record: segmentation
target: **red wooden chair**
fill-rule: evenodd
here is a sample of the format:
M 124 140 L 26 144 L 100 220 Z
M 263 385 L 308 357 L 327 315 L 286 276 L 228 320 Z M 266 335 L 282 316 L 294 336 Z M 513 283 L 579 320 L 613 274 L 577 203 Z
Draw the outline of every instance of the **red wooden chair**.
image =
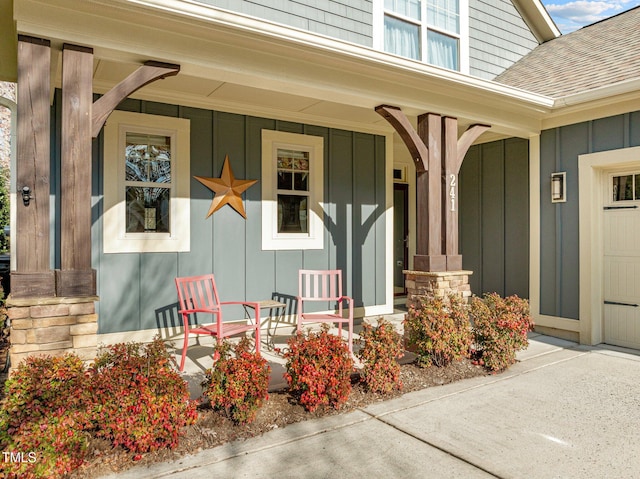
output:
M 340 336 L 342 335 L 342 326 L 344 322 L 348 325 L 348 351 L 353 352 L 353 299 L 342 295 L 342 270 L 299 270 L 299 284 L 297 329 L 299 333 L 304 323 L 337 323 Z M 303 313 L 304 303 L 320 301 L 335 304 L 337 301 L 337 313 Z M 343 316 L 343 302 L 348 304 L 348 317 Z
M 260 309 L 258 304 L 253 302 L 220 302 L 213 274 L 199 276 L 175 278 L 179 301 L 179 312 L 182 316 L 184 327 L 184 341 L 180 366 L 180 371 L 183 371 L 189 339 L 189 335 L 206 335 L 216 337 L 218 342 L 223 338 L 251 330 L 255 330 L 255 346 L 256 352 L 260 353 Z M 252 325 L 250 320 L 246 322 L 223 322 L 222 306 L 235 305 L 249 306 L 255 310 L 255 321 Z M 211 324 L 197 324 L 199 313 L 213 315 L 215 321 Z M 193 315 L 193 325 L 189 322 Z

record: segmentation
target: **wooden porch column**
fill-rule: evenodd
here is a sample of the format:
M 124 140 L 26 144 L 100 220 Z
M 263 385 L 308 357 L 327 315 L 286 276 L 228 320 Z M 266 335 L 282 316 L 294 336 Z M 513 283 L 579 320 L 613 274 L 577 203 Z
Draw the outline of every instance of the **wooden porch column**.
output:
M 417 247 L 413 265 L 416 271 L 431 272 L 458 271 L 462 269 L 462 258 L 458 250 L 458 174 L 466 153 L 475 140 L 490 127 L 486 125 L 471 125 L 458 140 L 457 133 L 458 122 L 456 118 L 451 118 L 432 113 L 423 114 L 418 117 L 417 134 L 406 117 L 399 108 L 386 105 L 380 105 L 374 109 L 393 126 L 409 149 L 416 165 L 417 223 Z
M 92 296 L 96 295 L 96 282 L 95 271 L 91 269 L 91 171 L 92 139 L 91 135 L 92 117 L 92 103 L 93 49 L 66 44 L 63 47 L 62 76 L 62 92 L 61 181 L 61 270 L 56 272 L 57 286 L 57 295 L 75 297 Z
M 17 143 L 16 179 L 17 191 L 17 209 L 15 230 L 16 271 L 11 274 L 12 296 L 20 298 L 31 297 L 47 297 L 55 295 L 55 281 L 54 274 L 50 267 L 50 226 L 49 222 L 50 168 L 50 41 L 19 34 L 18 39 Z
M 429 113 L 418 116 L 418 136 L 427 147 L 428 153 L 428 171 L 418 175 L 417 180 L 416 192 L 418 200 L 417 217 L 417 247 L 414 259 L 414 268 L 423 271 L 446 271 L 446 258 L 443 253 L 442 192 L 442 128 L 440 115 Z
M 446 270 L 462 270 L 462 257 L 459 253 L 458 214 L 458 191 L 457 144 L 457 125 L 458 123 L 456 118 L 445 117 L 442 121 L 443 125 L 443 135 L 445 139 L 445 146 L 442 159 L 443 169 L 443 185 L 442 198 L 444 225 L 446 231 L 445 235 L 446 239 L 445 245 L 446 265 Z

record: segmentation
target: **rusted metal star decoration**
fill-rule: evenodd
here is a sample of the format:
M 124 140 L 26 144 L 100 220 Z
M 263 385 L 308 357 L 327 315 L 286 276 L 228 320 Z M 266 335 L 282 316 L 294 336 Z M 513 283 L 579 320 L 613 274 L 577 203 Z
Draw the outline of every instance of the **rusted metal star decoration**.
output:
M 193 177 L 215 193 L 215 195 L 207 215 L 207 218 L 227 203 L 234 209 L 242 216 L 246 219 L 246 215 L 243 204 L 242 197 L 242 193 L 257 182 L 259 180 L 237 180 L 234 176 L 229 163 L 228 154 L 224 162 L 222 173 L 220 178 L 208 178 L 196 176 Z

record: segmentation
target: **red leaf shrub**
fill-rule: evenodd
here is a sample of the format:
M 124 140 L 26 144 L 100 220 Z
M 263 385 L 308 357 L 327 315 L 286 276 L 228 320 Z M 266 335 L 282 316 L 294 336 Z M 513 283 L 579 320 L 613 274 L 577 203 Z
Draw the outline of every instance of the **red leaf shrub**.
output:
M 76 355 L 66 355 L 61 357 L 30 357 L 21 362 L 5 384 L 5 397 L 0 405 L 0 449 L 4 452 L 13 453 L 17 460 L 0 460 L 0 472 L 4 473 L 3 477 L 16 478 L 59 477 L 83 464 L 89 435 L 83 431 L 88 428 L 89 423 L 86 411 L 86 403 L 90 397 L 87 388 L 87 379 L 82 361 Z
M 253 421 L 264 400 L 268 400 L 268 383 L 271 369 L 267 361 L 257 353 L 252 353 L 249 339 L 245 337 L 233 348 L 234 356 L 231 356 L 232 346 L 228 341 L 224 341 L 215 348 L 219 358 L 205 374 L 207 378 L 202 383 L 204 395 L 210 399 L 213 409 L 222 409 L 237 423 L 247 423 Z
M 447 301 L 439 297 L 431 297 L 424 300 L 420 300 L 415 304 L 410 306 L 405 325 L 410 344 L 416 347 L 417 363 L 424 367 L 428 367 L 434 364 L 438 366 L 445 366 L 453 361 L 468 357 L 472 339 L 471 328 L 466 304 L 458 295 L 451 295 Z
M 193 423 L 196 417 L 196 402 L 190 400 L 187 384 L 172 367 L 171 358 L 161 338 L 155 338 L 153 342 L 143 347 L 139 344 L 120 344 L 112 346 L 100 354 L 90 369 L 85 371 L 83 363 L 76 355 L 70 354 L 60 357 L 31 357 L 20 363 L 5 385 L 6 394 L 0 406 L 0 446 L 3 452 L 14 453 L 16 460 L 0 461 L 0 472 L 10 478 L 60 477 L 83 464 L 90 433 L 112 440 L 114 446 L 121 445 L 135 452 L 144 452 L 162 447 L 175 447 L 185 425 Z
M 364 383 L 370 391 L 385 394 L 402 389 L 402 383 L 400 379 L 400 366 L 397 359 L 403 356 L 403 349 L 400 335 L 396 331 L 391 323 L 383 318 L 380 318 L 376 327 L 364 322 L 361 336 L 362 348 L 357 352 L 358 357 L 364 364 L 361 374 Z
M 353 361 L 347 345 L 340 337 L 328 333 L 326 328 L 316 333 L 311 332 L 307 335 L 300 333 L 288 340 L 289 349 L 284 353 L 284 358 L 287 360 L 285 378 L 288 382 L 292 394 L 297 397 L 300 403 L 308 411 L 312 412 L 322 405 L 329 406 L 339 409 L 342 404 L 346 402 L 351 391 L 351 385 L 350 376 L 353 369 Z
M 101 352 L 90 369 L 91 392 L 94 400 L 91 406 L 91 413 L 96 429 L 96 436 L 110 439 L 116 447 L 120 445 L 134 452 L 141 453 L 159 449 L 176 447 L 186 425 L 194 423 L 196 418 L 196 402 L 191 400 L 187 384 L 173 367 L 164 342 L 157 336 L 153 342 L 143 346 L 137 343 L 116 344 Z
M 502 299 L 497 293 L 485 294 L 483 299 L 474 296 L 471 301 L 470 312 L 474 325 L 474 330 L 477 353 L 480 357 L 479 361 L 492 371 L 502 371 L 516 362 L 515 356 L 516 352 L 528 348 L 528 332 L 533 330 L 534 325 L 530 316 L 528 300 L 519 298 L 516 294 Z

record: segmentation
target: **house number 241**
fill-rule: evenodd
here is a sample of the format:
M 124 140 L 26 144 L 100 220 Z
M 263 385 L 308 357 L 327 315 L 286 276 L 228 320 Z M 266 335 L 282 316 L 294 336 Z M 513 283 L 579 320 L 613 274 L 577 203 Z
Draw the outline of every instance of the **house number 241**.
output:
M 456 175 L 452 174 L 450 176 L 450 189 L 449 194 L 451 203 L 451 207 L 450 211 L 454 212 L 455 210 L 456 212 L 455 206 L 455 202 L 456 194 L 455 190 L 456 184 Z

